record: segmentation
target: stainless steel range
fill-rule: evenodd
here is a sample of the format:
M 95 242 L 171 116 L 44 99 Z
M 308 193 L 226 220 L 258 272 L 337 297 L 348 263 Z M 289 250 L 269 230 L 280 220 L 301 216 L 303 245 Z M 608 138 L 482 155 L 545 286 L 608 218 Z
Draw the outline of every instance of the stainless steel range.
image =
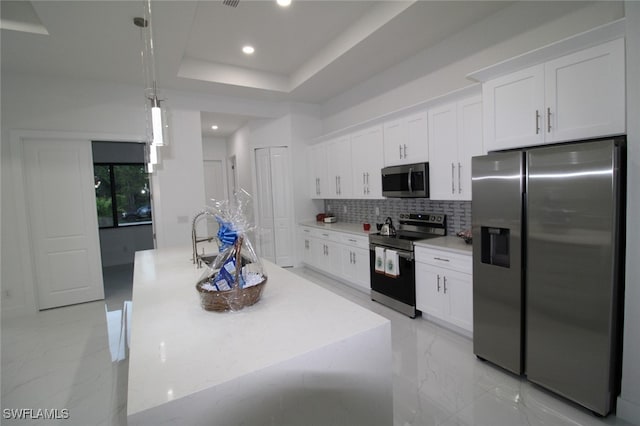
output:
M 394 235 L 369 234 L 371 282 L 371 299 L 407 315 L 412 318 L 422 313 L 415 308 L 415 281 L 414 242 L 417 241 L 446 235 L 446 215 L 430 213 L 402 213 L 399 217 L 399 225 Z

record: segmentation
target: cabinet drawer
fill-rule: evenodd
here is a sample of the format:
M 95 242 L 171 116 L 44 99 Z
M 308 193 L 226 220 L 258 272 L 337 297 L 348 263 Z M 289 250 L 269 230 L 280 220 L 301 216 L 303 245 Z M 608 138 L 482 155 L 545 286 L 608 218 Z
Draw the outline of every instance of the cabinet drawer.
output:
M 368 237 L 364 237 L 358 236 L 351 234 L 341 234 L 340 238 L 340 242 L 346 245 L 366 249 L 368 249 L 369 242 L 368 241 Z
M 419 262 L 441 267 L 451 269 L 470 274 L 472 273 L 472 257 L 468 255 L 459 254 L 441 250 L 421 247 L 415 247 L 415 257 L 417 262 Z
M 339 234 L 335 232 L 318 229 L 314 229 L 313 232 L 313 236 L 314 236 L 321 239 L 338 242 L 340 241 Z
M 300 234 L 306 237 L 317 237 L 316 232 L 317 230 L 311 227 L 301 226 L 300 229 Z

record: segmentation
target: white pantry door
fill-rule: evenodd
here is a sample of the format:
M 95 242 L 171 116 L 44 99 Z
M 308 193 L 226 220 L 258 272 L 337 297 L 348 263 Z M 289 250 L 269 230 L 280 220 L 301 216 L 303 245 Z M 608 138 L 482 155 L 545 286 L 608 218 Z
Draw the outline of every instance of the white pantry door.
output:
M 104 293 L 101 265 L 91 146 L 90 141 L 29 139 L 23 141 L 27 208 L 33 259 L 28 259 L 34 266 L 39 310 L 103 299 Z
M 293 232 L 291 224 L 292 213 L 291 188 L 291 183 L 288 177 L 290 170 L 287 147 L 260 148 L 255 150 L 259 228 L 261 256 L 283 267 L 292 266 L 294 254 L 293 245 Z

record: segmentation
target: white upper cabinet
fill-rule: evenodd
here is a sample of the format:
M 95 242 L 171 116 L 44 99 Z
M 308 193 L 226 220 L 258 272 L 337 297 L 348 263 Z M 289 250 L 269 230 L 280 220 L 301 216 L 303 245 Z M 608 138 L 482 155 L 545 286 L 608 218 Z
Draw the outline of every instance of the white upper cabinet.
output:
M 483 84 L 485 147 L 487 151 L 540 144 L 544 142 L 543 124 L 544 94 L 544 65 L 538 65 L 496 79 Z
M 427 115 L 426 110 L 419 113 L 413 114 L 390 121 L 384 122 L 384 165 L 389 166 L 414 163 L 427 162 L 429 158 L 428 146 Z
M 323 196 L 323 198 L 352 198 L 352 162 L 350 136 L 347 135 L 333 140 L 327 143 L 327 165 L 328 185 L 327 183 L 328 192 L 327 196 Z M 314 159 L 313 161 L 319 161 Z
M 625 129 L 625 80 L 624 39 L 619 39 L 545 63 L 545 78 L 546 124 L 545 135 L 547 141 L 562 141 L 624 133 Z
M 488 81 L 483 86 L 485 137 L 484 144 L 486 151 L 505 149 L 625 133 L 625 85 L 624 40 L 618 39 L 594 47 L 588 48 L 560 58 Z
M 351 153 L 353 176 L 353 198 L 382 198 L 381 177 L 381 169 L 383 166 L 383 137 L 382 126 L 378 125 L 358 132 L 351 135 Z
M 477 155 L 481 155 L 483 151 L 482 122 L 482 101 L 480 96 L 470 98 L 430 109 L 428 114 L 429 120 L 430 198 L 436 200 L 471 200 L 471 157 Z
M 310 174 L 310 178 L 309 181 L 311 198 L 326 198 L 329 194 L 327 163 L 327 144 L 317 144 L 308 148 L 308 170 Z

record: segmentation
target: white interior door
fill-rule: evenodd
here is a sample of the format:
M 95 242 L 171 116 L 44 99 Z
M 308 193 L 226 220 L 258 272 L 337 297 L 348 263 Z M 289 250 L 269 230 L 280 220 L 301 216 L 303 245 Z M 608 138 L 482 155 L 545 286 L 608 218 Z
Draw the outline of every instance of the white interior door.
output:
M 212 205 L 212 200 L 220 201 L 228 199 L 226 188 L 226 181 L 223 168 L 223 164 L 221 160 L 204 160 L 204 176 L 205 180 L 204 184 L 205 188 L 205 205 Z M 215 235 L 218 231 L 218 222 L 213 218 L 207 217 L 206 223 L 207 229 L 206 235 Z
M 289 164 L 287 147 L 275 147 L 270 149 L 271 177 L 274 229 L 274 234 L 276 261 L 275 263 L 281 266 L 293 266 L 294 249 L 293 246 L 293 230 L 291 226 L 291 184 L 288 173 L 290 169 Z
M 272 262 L 276 262 L 273 208 L 272 195 L 270 152 L 270 148 L 264 148 L 255 150 L 258 208 L 258 216 L 260 255 Z
M 256 149 L 256 170 L 258 205 L 258 215 L 260 231 L 260 243 L 261 255 L 281 266 L 293 266 L 294 249 L 293 244 L 293 232 L 291 222 L 292 213 L 291 190 L 291 183 L 289 177 L 290 166 L 287 147 L 273 147 Z
M 33 140 L 24 140 L 24 163 L 27 204 L 33 266 L 35 274 L 39 310 L 84 302 L 105 298 L 102 277 L 91 146 L 89 141 Z

